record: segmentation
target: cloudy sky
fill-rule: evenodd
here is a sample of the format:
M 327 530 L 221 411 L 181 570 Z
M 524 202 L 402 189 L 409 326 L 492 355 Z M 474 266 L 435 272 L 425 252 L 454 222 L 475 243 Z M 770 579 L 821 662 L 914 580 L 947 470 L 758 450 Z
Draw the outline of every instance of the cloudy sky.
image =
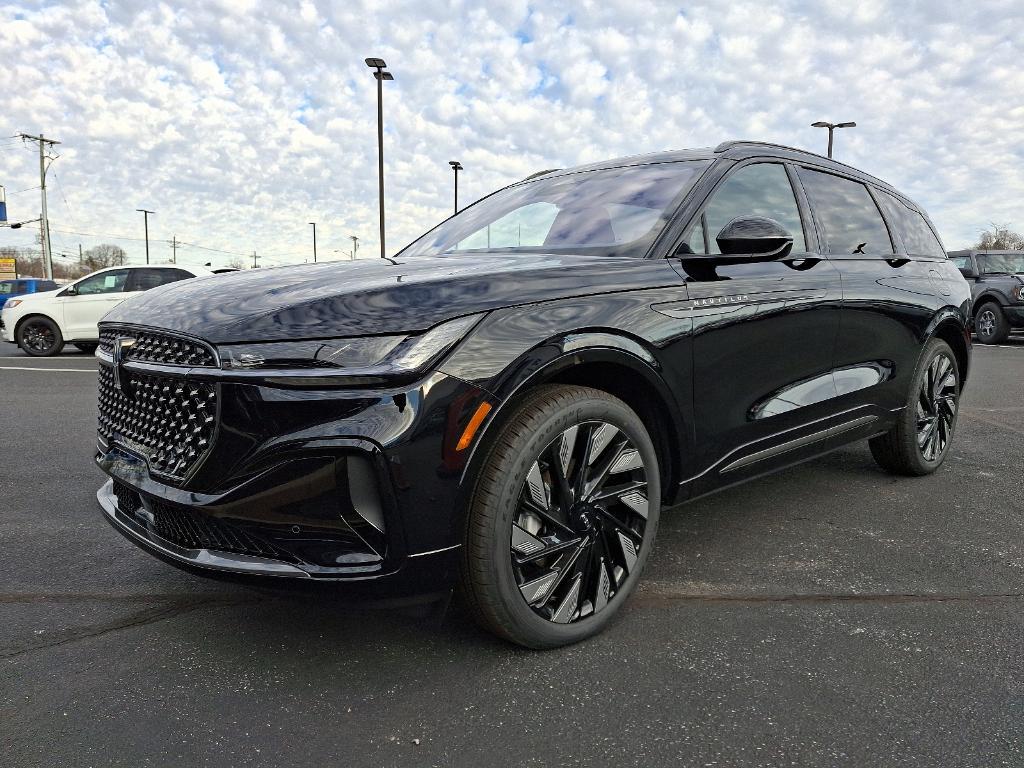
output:
M 460 198 L 468 202 L 537 170 L 646 151 L 712 145 L 730 137 L 766 140 L 824 151 L 825 132 L 808 127 L 813 120 L 857 120 L 858 128 L 837 134 L 837 158 L 884 178 L 927 207 L 949 248 L 966 246 L 991 220 L 1024 229 L 1024 4 L 1018 0 L 902 2 L 823 0 L 808 2 L 529 2 L 517 0 L 483 3 L 420 1 L 270 2 L 231 0 L 36 3 L 0 1 L 0 175 L 12 220 L 39 215 L 38 156 L 11 135 L 41 132 L 62 142 L 49 179 L 54 250 L 69 253 L 100 242 L 121 243 L 134 261 L 143 259 L 141 207 L 150 208 L 153 258 L 169 258 L 171 236 L 190 244 L 178 252 L 182 262 L 219 264 L 256 250 L 265 266 L 311 259 L 311 221 L 317 221 L 320 257 L 342 258 L 358 235 L 362 257 L 376 254 L 376 91 L 365 56 L 386 58 L 396 80 L 385 84 L 388 244 L 391 253 L 447 214 L 451 206 L 451 159 L 461 160 Z M 0 246 L 34 243 L 31 231 L 0 230 Z

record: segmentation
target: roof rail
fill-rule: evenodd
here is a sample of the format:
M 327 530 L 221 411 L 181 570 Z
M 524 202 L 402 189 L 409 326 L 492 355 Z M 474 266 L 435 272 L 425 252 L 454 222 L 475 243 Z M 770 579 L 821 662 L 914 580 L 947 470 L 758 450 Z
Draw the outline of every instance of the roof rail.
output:
M 714 149 L 714 154 L 722 153 L 735 146 L 742 145 L 750 145 L 761 146 L 798 151 L 802 152 L 807 151 L 790 146 L 776 143 L 750 140 L 728 140 L 720 143 Z
M 550 169 L 539 171 L 528 176 L 523 179 L 524 181 L 536 178 L 545 175 L 556 172 L 563 169 Z

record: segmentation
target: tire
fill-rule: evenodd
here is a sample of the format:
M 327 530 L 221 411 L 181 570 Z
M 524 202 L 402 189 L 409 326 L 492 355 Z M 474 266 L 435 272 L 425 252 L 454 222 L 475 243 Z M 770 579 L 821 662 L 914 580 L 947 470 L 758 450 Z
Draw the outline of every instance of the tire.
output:
M 989 301 L 981 305 L 975 315 L 974 330 L 978 341 L 983 344 L 998 344 L 1004 342 L 1009 335 L 1010 329 L 1009 324 L 1000 306 L 996 302 Z
M 99 344 L 95 343 L 87 343 L 73 342 L 73 346 L 74 346 L 82 352 L 88 354 L 94 354 Z
M 960 378 L 956 356 L 947 343 L 939 339 L 932 339 L 926 346 L 913 379 L 907 405 L 900 414 L 898 423 L 889 432 L 868 441 L 875 461 L 889 473 L 911 476 L 922 476 L 932 473 L 941 466 L 947 454 L 955 429 L 959 410 Z
M 534 649 L 555 648 L 580 641 L 602 631 L 634 590 L 652 549 L 659 519 L 661 494 L 657 454 L 642 421 L 625 403 L 602 391 L 578 386 L 546 385 L 530 393 L 512 412 L 488 445 L 470 503 L 460 569 L 459 595 L 482 627 L 509 641 Z
M 45 316 L 36 316 L 24 320 L 18 327 L 16 336 L 19 347 L 27 354 L 34 357 L 44 357 L 57 355 L 62 351 L 64 344 L 63 338 L 59 328 L 55 322 Z

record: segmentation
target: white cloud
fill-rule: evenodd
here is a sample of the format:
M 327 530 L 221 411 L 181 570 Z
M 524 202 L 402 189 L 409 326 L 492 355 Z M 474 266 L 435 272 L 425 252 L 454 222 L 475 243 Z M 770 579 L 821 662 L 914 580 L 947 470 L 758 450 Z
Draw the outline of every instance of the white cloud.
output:
M 310 221 L 317 220 L 320 255 L 351 248 L 348 234 L 360 235 L 362 255 L 376 252 L 376 88 L 364 56 L 387 58 L 397 81 L 385 84 L 388 241 L 392 251 L 449 213 L 451 202 L 450 158 L 463 161 L 459 198 L 467 202 L 537 170 L 619 155 L 753 138 L 822 149 L 825 135 L 808 127 L 814 119 L 857 120 L 859 128 L 837 135 L 837 157 L 894 183 L 928 208 L 950 247 L 962 246 L 992 220 L 1024 226 L 1024 85 L 1019 52 L 1024 49 L 1022 4 L 1000 0 L 965 5 L 867 2 L 700 2 L 675 5 L 617 0 L 559 3 L 375 2 L 268 4 L 237 0 L 143 3 L 70 0 L 57 4 L 0 1 L 0 57 L 5 70 L 0 136 L 41 131 L 62 141 L 49 201 L 56 248 L 69 252 L 119 234 L 140 237 L 142 204 L 158 211 L 150 226 L 153 240 L 178 239 L 239 253 L 261 252 L 267 264 L 303 260 L 311 255 Z M 0 137 L 0 182 L 7 186 L 11 216 L 27 218 L 38 213 L 38 160 L 31 152 Z M 6 230 L 0 244 L 30 242 L 28 235 Z M 185 248 L 183 259 L 205 261 L 216 253 Z M 141 242 L 122 240 L 133 257 L 142 258 Z M 160 242 L 152 250 L 163 259 L 171 252 Z M 67 232 L 103 233 L 99 240 Z

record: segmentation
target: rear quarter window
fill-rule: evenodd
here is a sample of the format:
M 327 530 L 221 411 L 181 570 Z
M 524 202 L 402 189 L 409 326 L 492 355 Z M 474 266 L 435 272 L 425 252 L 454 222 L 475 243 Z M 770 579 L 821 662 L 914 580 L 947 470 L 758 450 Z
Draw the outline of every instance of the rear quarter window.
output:
M 801 168 L 798 173 L 823 229 L 830 253 L 834 255 L 851 255 L 874 254 L 887 259 L 895 252 L 884 220 L 868 189 L 863 183 L 828 173 Z
M 878 196 L 882 206 L 891 223 L 899 233 L 909 255 L 939 258 L 945 257 L 945 252 L 939 241 L 923 216 L 889 193 L 879 191 Z

